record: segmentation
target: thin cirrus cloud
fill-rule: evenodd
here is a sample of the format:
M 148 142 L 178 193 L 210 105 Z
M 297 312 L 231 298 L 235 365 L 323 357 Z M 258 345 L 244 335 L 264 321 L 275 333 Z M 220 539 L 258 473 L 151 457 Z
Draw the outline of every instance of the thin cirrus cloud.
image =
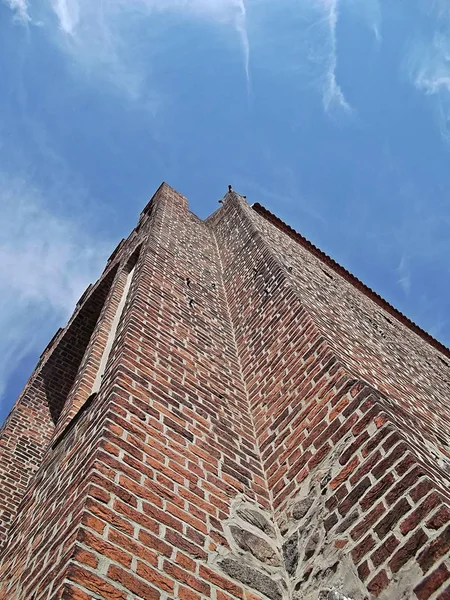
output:
M 0 300 L 0 354 L 2 358 L 0 366 L 0 410 L 2 406 L 2 397 L 10 376 L 28 353 L 44 346 L 58 325 L 69 316 L 82 289 L 97 277 L 110 245 L 88 234 L 84 225 L 72 216 L 57 215 L 48 205 L 47 195 L 37 188 L 25 177 L 12 176 L 0 171 L 0 209 L 2 226 L 0 230 L 0 288 L 2 292 Z
M 397 271 L 399 278 L 397 282 L 400 286 L 405 294 L 409 295 L 411 288 L 411 274 L 405 256 L 402 256 L 398 267 Z
M 149 88 L 156 84 L 151 79 L 151 50 L 148 42 L 158 40 L 154 17 L 164 13 L 176 13 L 221 24 L 232 29 L 234 35 L 240 44 L 248 90 L 250 91 L 250 47 L 247 29 L 247 13 L 245 0 L 113 0 L 94 2 L 90 0 L 49 0 L 39 4 L 30 0 L 3 0 L 23 23 L 44 25 L 56 44 L 71 56 L 86 75 L 100 75 L 100 80 L 110 82 L 130 100 L 145 102 L 152 111 L 158 110 L 158 94 Z M 145 25 L 145 35 L 140 37 L 136 32 Z M 57 27 L 53 27 L 52 16 L 56 17 Z
M 14 13 L 18 19 L 24 22 L 28 22 L 30 19 L 28 12 L 28 7 L 27 0 L 3 0 L 11 9 Z
M 426 30 L 432 32 L 416 38 L 411 45 L 406 62 L 407 73 L 413 85 L 420 91 L 430 98 L 442 136 L 446 141 L 450 141 L 450 4 L 441 0 L 435 0 L 421 6 L 424 23 L 428 26 Z
M 441 133 L 446 140 L 450 142 L 450 36 L 438 31 L 429 42 L 417 41 L 409 57 L 409 73 L 414 86 L 432 99 Z
M 258 51 L 264 55 L 265 61 L 263 67 L 267 69 L 269 64 L 273 70 L 288 72 L 290 77 L 298 81 L 303 89 L 314 90 L 320 97 L 324 111 L 332 117 L 349 116 L 356 111 L 339 81 L 339 29 L 341 13 L 349 13 L 356 17 L 357 26 L 362 24 L 369 28 L 377 42 L 381 42 L 381 8 L 378 0 L 277 0 L 255 0 L 249 3 L 249 14 L 248 18 L 253 58 L 252 62 L 256 63 L 258 59 Z M 264 27 L 256 30 L 252 22 L 252 16 L 259 8 L 265 12 Z M 288 15 L 282 21 L 278 22 L 275 31 L 272 25 L 271 13 Z M 276 49 L 276 55 L 272 55 L 267 48 L 268 44 Z
M 240 46 L 249 94 L 251 85 L 250 61 L 251 49 L 250 29 L 254 37 L 273 40 L 273 32 L 252 27 L 251 16 L 263 10 L 268 16 L 265 28 L 271 27 L 270 13 L 278 7 L 274 0 L 109 0 L 105 2 L 93 2 L 89 0 L 48 0 L 39 8 L 33 4 L 33 0 L 20 0 L 5 0 L 26 23 L 35 21 L 46 26 L 50 35 L 62 50 L 68 53 L 84 74 L 100 76 L 100 80 L 110 82 L 131 100 L 143 102 L 155 113 L 162 101 L 152 74 L 153 55 L 160 43 L 157 16 L 166 13 L 180 14 L 190 18 L 201 19 L 228 27 Z M 337 30 L 340 11 L 347 10 L 359 16 L 372 30 L 377 40 L 381 41 L 381 12 L 379 0 L 279 0 L 286 10 L 295 14 L 300 25 L 298 31 L 281 31 L 275 34 L 278 38 L 290 35 L 297 49 L 299 76 L 304 78 L 306 85 L 316 87 L 321 95 L 324 109 L 328 114 L 351 113 L 352 107 L 338 81 L 337 74 L 338 61 Z
M 324 107 L 327 112 L 334 111 L 335 109 L 347 111 L 351 110 L 350 106 L 337 82 L 336 76 L 337 60 L 337 49 L 336 30 L 338 18 L 338 11 L 339 5 L 338 0 L 322 0 L 324 15 L 324 19 L 325 27 L 328 28 L 328 34 L 323 37 L 328 41 L 329 50 L 328 51 L 327 64 L 324 75 L 324 89 L 322 98 Z
M 85 71 L 100 73 L 131 99 L 141 101 L 145 99 L 153 109 L 157 109 L 158 95 L 149 89 L 156 84 L 151 78 L 152 64 L 151 50 L 147 41 L 158 39 L 158 33 L 155 17 L 164 13 L 175 13 L 198 19 L 203 19 L 229 27 L 241 47 L 244 67 L 248 87 L 250 87 L 250 46 L 247 31 L 247 14 L 244 0 L 112 0 L 106 2 L 92 2 L 88 0 L 51 0 L 51 7 L 57 18 L 59 31 L 55 38 L 63 49 L 70 53 L 79 63 Z M 139 37 L 138 30 L 142 31 L 143 24 L 145 28 L 145 35 Z
M 323 50 L 322 60 L 324 64 L 323 73 L 323 87 L 322 98 L 325 111 L 332 114 L 338 111 L 351 112 L 352 108 L 337 80 L 337 65 L 338 61 L 337 38 L 337 27 L 340 10 L 346 10 L 360 17 L 372 31 L 377 42 L 381 42 L 381 8 L 378 0 L 314 0 L 315 7 L 322 15 L 315 24 L 323 29 L 318 38 L 318 48 L 321 43 Z

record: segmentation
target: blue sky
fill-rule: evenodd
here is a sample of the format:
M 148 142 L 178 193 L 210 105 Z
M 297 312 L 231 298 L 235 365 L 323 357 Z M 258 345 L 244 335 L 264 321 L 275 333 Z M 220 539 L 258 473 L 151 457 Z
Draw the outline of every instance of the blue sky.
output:
M 66 321 L 85 286 L 97 278 L 111 249 L 132 229 L 143 206 L 163 179 L 189 197 L 191 209 L 203 218 L 215 209 L 229 182 L 251 202 L 260 202 L 337 260 L 446 345 L 450 345 L 450 235 L 450 4 L 443 0 L 124 0 L 0 0 L 0 421 L 4 418 L 54 331 Z

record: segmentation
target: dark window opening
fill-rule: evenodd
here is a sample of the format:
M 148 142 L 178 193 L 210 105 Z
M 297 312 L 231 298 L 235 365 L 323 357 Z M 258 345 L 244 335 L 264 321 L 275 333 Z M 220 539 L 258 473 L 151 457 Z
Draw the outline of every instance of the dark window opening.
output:
M 330 279 L 333 280 L 334 278 L 330 273 L 325 270 L 326 269 L 321 268 L 322 272 Z
M 83 358 L 112 284 L 117 268 L 109 273 L 86 300 L 79 310 L 77 314 L 66 330 L 41 370 L 40 375 L 43 385 L 52 420 L 56 425 L 70 390 L 73 385 Z
M 381 313 L 383 317 L 386 321 L 392 325 L 393 325 L 393 323 L 385 314 Z
M 447 367 L 450 367 L 449 363 L 443 359 L 439 356 L 438 357 L 438 358 L 441 362 L 442 363 Z

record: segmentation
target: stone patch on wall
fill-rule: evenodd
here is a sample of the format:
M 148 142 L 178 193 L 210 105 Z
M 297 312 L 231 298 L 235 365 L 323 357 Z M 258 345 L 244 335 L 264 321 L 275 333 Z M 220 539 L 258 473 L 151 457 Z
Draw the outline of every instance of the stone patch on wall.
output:
M 345 550 L 334 543 L 327 530 L 327 510 L 325 506 L 326 495 L 332 474 L 330 467 L 319 470 L 299 488 L 299 492 L 279 519 L 283 533 L 283 546 L 284 566 L 289 578 L 289 598 L 296 600 L 362 600 L 367 598 L 367 592 L 360 580 L 351 559 L 347 556 Z
M 259 506 L 243 497 L 238 497 L 233 504 L 229 520 L 224 525 L 225 533 L 230 549 L 221 548 L 214 560 L 217 566 L 229 576 L 247 586 L 261 595 L 272 600 L 281 600 L 289 598 L 288 592 L 289 588 L 282 553 L 282 538 L 271 514 L 263 510 Z
M 331 474 L 321 472 L 319 476 L 303 485 L 299 494 L 276 523 L 272 515 L 244 497 L 237 498 L 232 506 L 231 515 L 224 528 L 229 548 L 221 547 L 212 561 L 220 570 L 262 596 L 271 600 L 364 600 L 367 595 L 350 560 L 346 558 L 344 550 L 325 542 L 326 534 L 324 504 L 322 500 L 322 490 L 329 482 Z

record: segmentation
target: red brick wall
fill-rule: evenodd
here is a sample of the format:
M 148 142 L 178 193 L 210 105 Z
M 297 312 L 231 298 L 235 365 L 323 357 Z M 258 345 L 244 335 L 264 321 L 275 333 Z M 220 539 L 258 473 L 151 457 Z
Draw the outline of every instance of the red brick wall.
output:
M 164 184 L 142 213 L 138 226 L 113 256 L 99 283 L 90 290 L 84 302 L 107 280 L 111 283 L 62 411 L 50 446 L 51 427 L 42 446 L 46 453 L 17 510 L 1 560 L 0 599 L 121 599 L 244 600 L 404 598 L 443 600 L 449 596 L 450 507 L 444 450 L 436 435 L 445 434 L 444 407 L 429 416 L 437 391 L 427 397 L 424 355 L 437 364 L 440 355 L 408 330 L 402 347 L 402 324 L 386 338 L 377 320 L 379 310 L 344 280 L 330 286 L 327 267 L 253 210 L 235 193 L 226 194 L 223 207 L 204 223 L 188 210 L 186 199 Z M 122 291 L 130 259 L 138 246 L 140 250 L 130 289 L 99 393 L 87 403 Z M 389 350 L 397 353 L 388 372 Z M 415 378 L 414 386 L 404 372 Z
M 450 437 L 448 429 L 448 417 L 450 410 L 450 359 L 437 350 L 362 293 L 335 271 L 331 269 L 301 245 L 260 215 L 252 211 L 251 215 L 252 221 L 276 254 L 284 267 L 290 269 L 289 278 L 301 301 L 330 343 L 351 369 L 402 407 L 416 419 L 421 431 L 443 456 L 450 459 Z
M 143 244 L 130 294 L 102 388 L 95 402 L 61 443 L 49 455 L 24 500 L 13 527 L 13 534 L 3 560 L 9 581 L 4 584 L 3 598 L 10 598 L 17 590 L 18 598 L 41 597 L 64 591 L 65 597 L 82 598 L 102 594 L 107 598 L 126 598 L 129 591 L 139 597 L 158 597 L 160 592 L 193 599 L 225 585 L 236 591 L 239 587 L 203 564 L 218 544 L 226 544 L 221 524 L 228 516 L 230 499 L 243 492 L 255 501 L 268 507 L 268 496 L 255 444 L 254 431 L 221 280 L 221 270 L 214 238 L 205 224 L 187 210 L 186 200 L 164 186 L 157 196 L 148 227 L 148 238 Z M 24 552 L 28 543 L 36 546 L 36 552 Z M 44 547 L 41 536 L 52 539 Z M 63 550 L 60 544 L 73 533 Z M 57 566 L 48 574 L 49 565 Z
M 76 378 L 79 368 L 111 284 L 112 278 L 110 273 L 103 278 L 99 285 L 91 290 L 89 296 L 75 312 L 65 329 L 60 331 L 41 356 L 40 361 L 0 432 L 0 547 L 5 537 L 9 524 L 26 489 L 40 464 L 69 392 Z
M 240 356 L 255 421 L 259 444 L 274 508 L 281 530 L 289 537 L 289 533 L 310 551 L 298 557 L 300 566 L 290 579 L 290 584 L 305 597 L 318 591 L 321 572 L 340 564 L 327 583 L 346 579 L 349 593 L 383 595 L 388 598 L 417 593 L 420 598 L 432 597 L 447 578 L 449 563 L 449 510 L 448 477 L 443 456 L 427 439 L 430 419 L 419 420 L 420 404 L 409 412 L 409 395 L 402 405 L 379 393 L 362 379 L 365 374 L 380 369 L 377 363 L 350 361 L 339 345 L 354 336 L 353 348 L 362 343 L 370 315 L 360 314 L 363 324 L 359 332 L 357 319 L 340 310 L 340 300 L 317 259 L 298 251 L 297 244 L 252 211 L 235 195 L 229 194 L 221 211 L 212 217 L 224 265 L 225 283 Z M 291 514 L 296 502 L 311 497 L 313 512 L 297 523 Z M 341 280 L 342 295 L 360 303 L 373 313 L 380 310 Z M 416 336 L 409 332 L 402 349 L 405 368 L 409 349 Z M 420 352 L 415 350 L 411 363 L 418 364 Z M 426 349 L 436 362 L 439 353 Z M 387 390 L 393 378 L 385 373 Z M 419 349 L 426 345 L 417 337 Z M 422 584 L 424 576 L 430 577 L 430 582 Z M 384 337 L 375 341 L 381 348 Z M 346 336 L 338 337 L 341 330 L 346 330 Z M 440 514 L 436 523 L 431 516 Z M 396 344 L 401 344 L 399 332 Z

